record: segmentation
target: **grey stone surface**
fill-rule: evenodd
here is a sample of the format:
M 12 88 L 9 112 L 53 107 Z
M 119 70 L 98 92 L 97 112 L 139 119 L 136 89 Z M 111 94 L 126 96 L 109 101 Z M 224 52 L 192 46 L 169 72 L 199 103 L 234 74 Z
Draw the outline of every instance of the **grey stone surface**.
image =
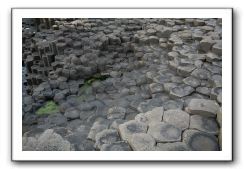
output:
M 200 81 L 197 79 L 191 76 L 188 77 L 184 79 L 183 80 L 184 83 L 193 87 L 198 87 L 200 85 Z
M 157 107 L 152 110 L 145 113 L 141 113 L 136 115 L 135 118 L 136 121 L 148 124 L 153 123 L 161 122 L 163 117 L 164 112 L 164 108 L 162 107 Z
M 187 145 L 183 142 L 175 142 L 171 143 L 157 143 L 156 150 L 159 151 L 190 151 L 190 150 Z
M 164 102 L 163 105 L 163 106 L 165 110 L 174 109 L 182 109 L 183 107 L 183 102 L 180 100 L 168 100 Z
M 131 149 L 128 143 L 124 142 L 120 141 L 122 142 L 117 142 L 110 144 L 104 144 L 102 145 L 100 150 L 103 151 L 131 151 Z
M 159 122 L 161 123 L 157 123 L 149 125 L 148 134 L 152 135 L 153 138 L 158 142 L 167 142 L 180 141 L 181 139 L 181 129 L 178 128 L 170 124 L 165 123 L 163 122 Z
M 107 118 L 110 119 L 124 119 L 125 117 L 126 109 L 122 107 L 113 107 L 109 109 L 107 114 Z
M 219 149 L 218 141 L 216 137 L 213 135 L 202 132 L 195 130 L 185 130 L 183 133 L 183 142 L 185 142 L 189 148 L 193 151 L 218 151 Z
M 161 84 L 155 83 L 153 83 L 149 85 L 150 91 L 152 94 L 157 93 L 159 93 L 163 91 L 163 86 Z
M 150 135 L 145 133 L 136 133 L 138 134 L 133 134 L 129 141 L 130 146 L 131 146 L 134 151 L 151 151 L 155 149 L 155 145 L 156 143 L 155 139 Z
M 216 117 L 218 111 L 220 111 L 220 107 L 219 106 L 215 101 L 206 99 L 192 99 L 189 104 L 187 108 L 185 109 L 191 114 L 200 115 L 208 117 Z
M 133 120 L 132 120 L 130 121 L 129 121 L 120 125 L 119 126 L 119 132 L 122 139 L 126 141 L 129 141 L 133 134 L 140 133 L 145 133 L 147 132 L 147 128 L 148 128 L 146 124 L 144 123 Z
M 170 97 L 175 98 L 181 98 L 185 96 L 189 95 L 195 90 L 190 86 L 186 85 L 182 85 L 171 89 L 170 92 Z
M 97 134 L 98 133 L 108 128 L 109 126 L 109 122 L 105 121 L 107 120 L 101 119 L 97 119 L 99 120 L 95 121 L 91 128 L 89 133 L 87 137 L 87 138 L 92 140 L 95 141 L 95 138 Z
M 143 113 L 153 110 L 153 108 L 157 107 L 161 107 L 163 103 L 163 101 L 159 99 L 153 98 L 155 99 L 149 99 L 145 101 L 140 103 L 137 108 L 138 111 L 142 113 Z
M 76 119 L 80 118 L 80 111 L 76 109 L 72 108 L 68 109 L 64 112 L 66 113 L 63 115 L 69 119 Z
M 63 139 L 59 134 L 55 133 L 52 129 L 49 129 L 40 135 L 40 136 L 37 141 L 36 149 L 34 150 L 39 151 L 71 151 L 71 145 L 68 141 Z
M 218 125 L 215 119 L 216 118 L 208 117 L 208 118 L 203 116 L 197 115 L 192 115 L 190 119 L 190 128 L 195 129 L 208 133 L 213 134 L 217 134 L 218 132 Z
M 163 121 L 167 123 L 171 124 L 182 130 L 183 130 L 189 127 L 190 119 L 190 118 L 189 114 L 184 111 L 176 109 L 172 109 L 174 110 L 168 110 L 164 112 Z
M 120 138 L 118 134 L 117 130 L 109 129 L 105 129 L 107 130 L 104 130 L 96 134 L 95 139 L 95 144 L 94 146 L 99 149 L 100 149 L 103 144 L 110 144 L 114 143 L 121 140 L 120 139 Z
M 217 114 L 217 122 L 220 127 L 222 126 L 221 112 L 217 110 L 222 104 L 222 20 L 213 18 L 95 18 L 61 18 L 37 19 L 24 18 L 22 22 L 22 94 L 22 108 L 23 150 L 36 150 L 38 139 L 43 132 L 49 129 L 62 137 L 58 140 L 68 141 L 70 145 L 70 150 L 81 151 L 108 150 L 107 151 L 131 150 L 128 142 L 117 140 L 113 144 L 103 131 L 117 130 L 121 136 L 127 140 L 134 134 L 139 135 L 150 135 L 147 131 L 148 125 L 166 123 L 163 127 L 159 127 L 158 131 L 165 131 L 162 133 L 156 132 L 155 137 L 165 140 L 150 149 L 153 150 L 176 151 L 198 149 L 200 144 L 208 144 L 208 149 L 212 149 L 213 141 L 206 134 L 218 136 L 221 140 L 221 128 L 217 133 L 215 119 Z M 181 130 L 188 130 L 189 114 L 183 113 L 183 109 L 191 115 L 192 122 L 190 127 L 195 128 L 202 138 L 196 137 L 190 137 L 194 144 L 181 142 Z M 51 115 L 38 116 L 36 112 L 46 101 L 54 101 L 59 107 L 59 111 Z M 135 137 L 138 150 L 149 145 L 138 143 L 140 137 Z M 128 125 L 121 133 L 121 126 L 130 123 L 131 119 L 133 124 Z M 158 126 L 154 128 L 148 130 L 156 130 Z M 194 102 L 194 99 L 202 99 Z M 216 144 L 221 145 L 221 141 Z

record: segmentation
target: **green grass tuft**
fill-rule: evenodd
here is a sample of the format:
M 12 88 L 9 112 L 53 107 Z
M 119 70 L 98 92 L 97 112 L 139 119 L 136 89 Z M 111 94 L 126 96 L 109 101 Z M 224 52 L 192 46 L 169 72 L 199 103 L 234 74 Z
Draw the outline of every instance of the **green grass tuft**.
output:
M 47 115 L 59 112 L 59 108 L 58 107 L 55 103 L 54 101 L 50 101 L 46 102 L 46 104 L 37 110 L 36 113 L 38 115 Z

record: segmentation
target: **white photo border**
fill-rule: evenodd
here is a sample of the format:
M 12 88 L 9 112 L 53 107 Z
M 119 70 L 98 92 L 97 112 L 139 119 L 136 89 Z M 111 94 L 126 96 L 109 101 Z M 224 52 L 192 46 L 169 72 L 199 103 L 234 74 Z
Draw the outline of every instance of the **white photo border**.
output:
M 207 9 L 199 8 L 180 8 L 176 9 L 162 8 L 81 8 L 70 8 L 66 9 L 62 8 L 12 8 L 12 42 L 11 46 L 12 60 L 12 139 L 11 137 L 12 147 L 11 159 L 14 161 L 232 161 L 233 156 L 232 133 L 232 111 L 233 113 L 232 104 L 232 46 L 232 9 L 230 8 Z M 22 151 L 22 18 L 222 18 L 222 125 L 222 151 L 166 151 L 117 151 Z

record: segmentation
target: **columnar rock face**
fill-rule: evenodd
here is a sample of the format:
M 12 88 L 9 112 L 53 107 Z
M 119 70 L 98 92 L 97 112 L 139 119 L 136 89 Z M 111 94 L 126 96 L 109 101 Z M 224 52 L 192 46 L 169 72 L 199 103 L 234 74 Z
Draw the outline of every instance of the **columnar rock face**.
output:
M 32 151 L 38 150 L 43 151 L 92 151 L 96 150 L 107 151 L 188 151 L 200 150 L 215 151 L 221 149 L 222 105 L 222 36 L 221 19 L 202 18 L 176 18 L 172 19 L 166 18 L 75 18 L 46 18 L 44 19 L 23 19 L 22 73 L 23 85 L 22 113 L 23 121 L 23 150 Z

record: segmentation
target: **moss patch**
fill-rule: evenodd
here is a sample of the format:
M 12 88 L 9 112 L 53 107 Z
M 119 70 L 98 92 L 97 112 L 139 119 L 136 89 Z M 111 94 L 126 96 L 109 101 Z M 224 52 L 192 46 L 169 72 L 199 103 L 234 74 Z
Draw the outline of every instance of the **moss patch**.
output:
M 93 75 L 91 78 L 85 80 L 84 85 L 80 87 L 79 94 L 80 96 L 78 97 L 80 101 L 85 101 L 88 96 L 92 94 L 92 87 L 91 87 L 93 82 L 98 81 L 102 81 L 108 78 L 110 76 L 98 74 Z
M 91 85 L 94 81 L 101 81 L 105 80 L 110 76 L 106 75 L 96 74 L 94 75 L 90 78 L 85 80 L 85 84 Z
M 49 101 L 47 102 L 46 103 L 46 104 L 37 110 L 36 113 L 38 115 L 47 115 L 51 114 L 56 113 L 59 111 L 58 105 L 56 105 L 54 101 Z

